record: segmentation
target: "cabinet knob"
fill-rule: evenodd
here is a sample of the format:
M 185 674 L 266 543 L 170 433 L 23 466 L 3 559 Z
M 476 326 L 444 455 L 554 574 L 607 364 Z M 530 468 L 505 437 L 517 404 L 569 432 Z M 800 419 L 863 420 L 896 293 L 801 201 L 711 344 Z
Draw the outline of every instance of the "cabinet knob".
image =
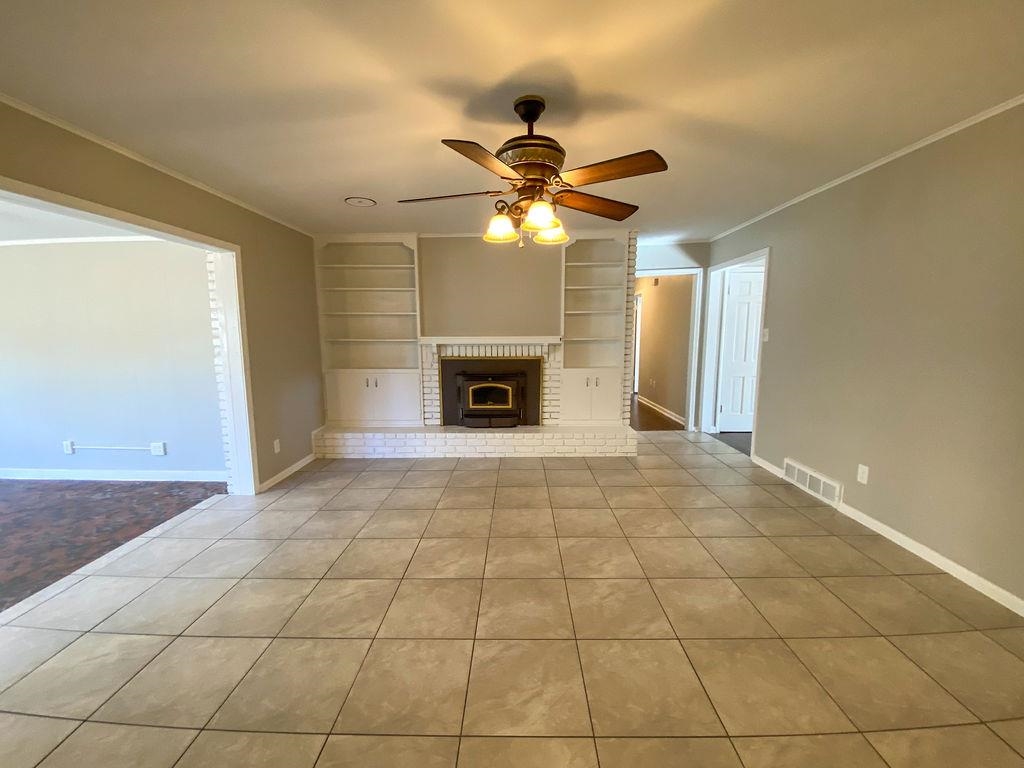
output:
M 590 387 L 590 377 L 586 377 L 586 387 Z
M 377 388 L 379 387 L 378 379 L 375 376 L 374 381 L 374 387 Z
M 369 386 L 369 378 L 366 378 L 365 381 L 365 387 L 368 388 Z
M 598 387 L 599 387 L 600 383 L 600 381 L 599 377 L 595 377 L 595 386 Z

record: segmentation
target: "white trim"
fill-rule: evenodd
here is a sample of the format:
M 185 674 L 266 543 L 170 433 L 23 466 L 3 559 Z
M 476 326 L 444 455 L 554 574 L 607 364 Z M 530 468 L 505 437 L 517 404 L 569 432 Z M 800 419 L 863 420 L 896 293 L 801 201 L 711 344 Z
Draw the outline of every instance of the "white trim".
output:
M 1 92 L 0 102 L 50 124 L 137 162 L 251 212 L 308 236 L 310 233 L 290 223 L 181 173 L 160 164 L 144 156 L 74 125 Z
M 796 204 L 808 199 L 924 147 L 943 139 L 1008 110 L 1024 104 L 1024 93 L 948 127 L 868 164 L 813 189 L 710 238 L 709 242 L 714 242 Z
M 635 273 L 637 278 L 678 276 L 693 275 L 701 274 L 705 269 L 701 267 L 655 268 L 639 269 Z
M 0 479 L 38 479 L 120 481 L 183 481 L 228 482 L 228 473 L 224 470 L 143 470 L 121 469 L 112 470 L 75 468 L 65 469 L 14 468 L 0 468 Z
M 1024 599 L 984 578 L 971 570 L 901 532 L 844 502 L 840 502 L 838 506 L 834 506 L 840 513 L 861 524 L 937 567 L 1019 615 L 1024 616 Z M 764 469 L 781 478 L 785 478 L 785 471 L 751 452 L 751 460 Z
M 662 414 L 669 418 L 686 426 L 687 420 L 682 416 L 660 405 L 637 393 L 637 397 L 638 401 Z
M 316 457 L 311 453 L 267 480 L 260 483 L 257 487 L 256 492 L 261 493 L 267 490 L 303 468 L 314 461 Z M 314 435 L 324 428 L 321 427 L 313 433 Z
M 562 338 L 558 336 L 485 336 L 451 337 L 431 337 L 423 336 L 417 341 L 421 345 L 433 345 L 437 344 L 454 345 L 499 345 L 562 344 Z
M 61 244 L 103 243 L 128 242 L 150 242 L 159 241 L 159 238 L 148 236 L 137 236 L 125 235 L 123 236 L 68 237 L 14 240 L 0 241 L 0 247 L 15 246 L 27 246 Z
M 328 245 L 337 243 L 348 244 L 374 244 L 378 243 L 391 244 L 401 244 L 416 252 L 417 248 L 417 237 L 424 237 L 415 233 L 368 233 L 346 234 L 322 234 L 313 236 L 314 246 L 317 251 Z

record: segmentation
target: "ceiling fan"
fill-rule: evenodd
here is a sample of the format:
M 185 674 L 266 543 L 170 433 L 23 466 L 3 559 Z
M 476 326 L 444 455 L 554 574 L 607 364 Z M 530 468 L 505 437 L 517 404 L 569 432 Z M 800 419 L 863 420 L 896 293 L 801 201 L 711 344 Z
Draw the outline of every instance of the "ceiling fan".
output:
M 511 137 L 493 154 L 476 142 L 442 138 L 443 144 L 493 173 L 509 184 L 507 190 L 495 190 L 400 200 L 401 204 L 479 196 L 502 197 L 514 195 L 516 199 L 511 204 L 499 199 L 495 205 L 498 213 L 493 218 L 484 239 L 490 242 L 522 242 L 518 229 L 534 232 L 534 241 L 551 244 L 566 242 L 568 238 L 554 214 L 555 207 L 560 206 L 618 221 L 624 220 L 637 211 L 638 206 L 578 191 L 579 186 L 659 172 L 667 170 L 667 163 L 658 153 L 650 149 L 565 171 L 561 171 L 565 158 L 565 150 L 554 138 L 534 133 L 534 125 L 547 106 L 541 96 L 527 95 L 514 100 L 514 111 L 527 126 L 527 134 Z

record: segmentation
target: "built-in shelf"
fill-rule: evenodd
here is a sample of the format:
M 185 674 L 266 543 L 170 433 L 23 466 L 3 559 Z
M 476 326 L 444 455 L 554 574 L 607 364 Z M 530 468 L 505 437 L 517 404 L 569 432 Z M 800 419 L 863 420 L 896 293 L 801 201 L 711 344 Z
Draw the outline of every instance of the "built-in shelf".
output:
M 619 336 L 597 336 L 595 337 L 568 337 L 564 340 L 568 343 L 575 342 L 591 342 L 614 341 L 618 342 L 623 340 L 623 337 Z
M 601 285 L 577 286 L 565 286 L 565 290 L 596 290 L 619 289 L 623 289 L 625 285 L 619 284 L 599 284 Z
M 563 364 L 566 369 L 611 367 L 621 366 L 623 357 L 627 259 L 623 248 L 612 241 L 595 242 L 579 241 L 566 248 L 563 329 L 564 343 Z
M 618 315 L 624 312 L 618 308 L 613 310 L 568 310 L 564 313 L 567 315 L 601 315 L 605 314 L 614 315 Z
M 419 340 L 415 338 L 381 338 L 328 338 L 323 341 L 329 343 L 414 343 Z
M 416 312 L 396 312 L 374 311 L 329 311 L 320 313 L 325 316 L 381 316 L 404 317 L 416 317 Z
M 379 287 L 324 287 L 319 290 L 330 292 L 415 292 L 415 287 L 405 288 Z
M 580 262 L 565 262 L 565 266 L 570 267 L 620 267 L 624 266 L 622 262 L 614 261 L 581 262 Z
M 386 270 L 392 269 L 409 270 L 416 268 L 411 264 L 320 264 L 318 268 L 325 269 L 363 269 Z

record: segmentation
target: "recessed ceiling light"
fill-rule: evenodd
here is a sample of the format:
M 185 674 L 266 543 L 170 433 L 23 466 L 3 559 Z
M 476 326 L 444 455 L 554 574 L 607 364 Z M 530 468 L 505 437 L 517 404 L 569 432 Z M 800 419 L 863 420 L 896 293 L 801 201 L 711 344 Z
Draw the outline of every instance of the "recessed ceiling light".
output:
M 372 207 L 377 205 L 377 201 L 367 197 L 353 196 L 351 197 L 346 197 L 344 201 L 346 204 L 355 207 Z

